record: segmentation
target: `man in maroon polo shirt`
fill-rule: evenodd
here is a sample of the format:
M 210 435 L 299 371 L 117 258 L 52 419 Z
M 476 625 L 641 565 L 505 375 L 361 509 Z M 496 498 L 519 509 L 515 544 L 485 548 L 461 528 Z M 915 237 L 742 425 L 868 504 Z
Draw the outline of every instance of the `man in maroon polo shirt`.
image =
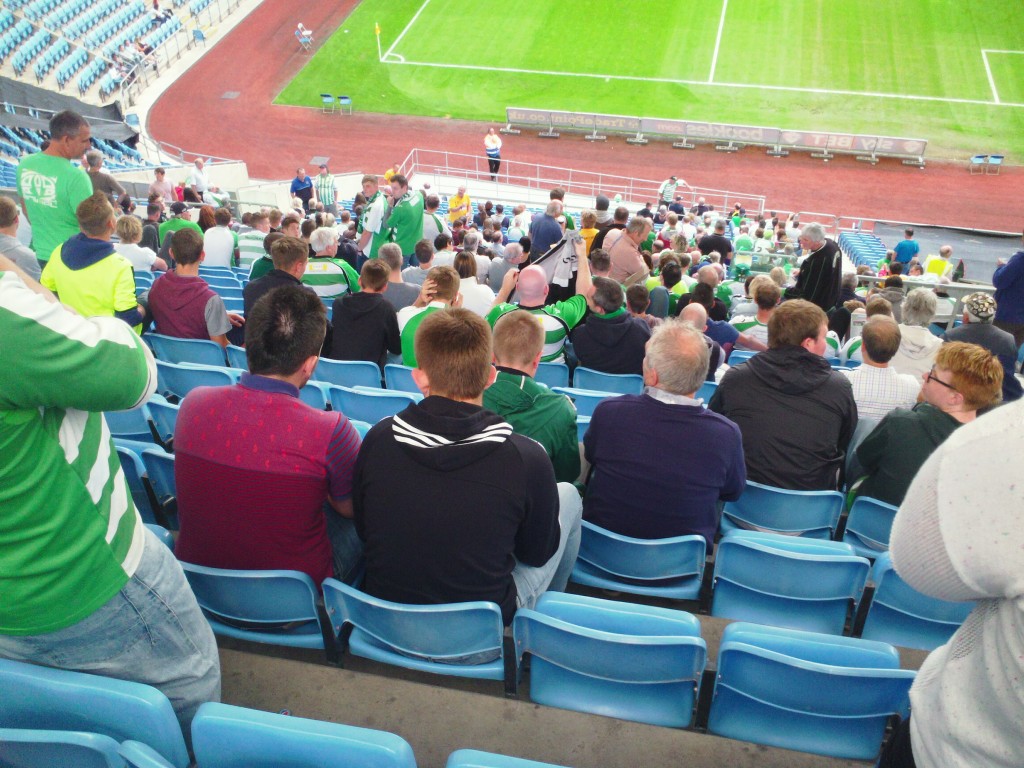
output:
M 316 410 L 299 400 L 299 389 L 306 384 L 315 368 L 326 331 L 326 312 L 318 296 L 299 286 L 281 286 L 261 297 L 247 318 L 246 350 L 249 369 L 236 386 L 195 388 L 182 402 L 175 431 L 175 468 L 180 528 L 175 554 L 184 562 L 225 569 L 286 569 L 306 572 L 317 585 L 330 575 L 345 580 L 359 562 L 362 549 L 352 523 L 352 471 L 360 443 L 359 435 L 343 414 Z

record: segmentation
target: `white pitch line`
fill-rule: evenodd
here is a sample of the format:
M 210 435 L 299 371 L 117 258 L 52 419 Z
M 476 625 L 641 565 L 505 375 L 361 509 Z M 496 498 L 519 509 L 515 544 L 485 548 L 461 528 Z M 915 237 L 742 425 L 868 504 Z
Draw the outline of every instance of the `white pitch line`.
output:
M 857 91 L 756 84 L 717 82 L 709 85 L 718 88 L 733 88 L 777 91 L 894 99 L 947 103 L 969 104 L 1018 108 L 1024 108 L 1024 103 L 995 102 L 986 100 Z M 699 86 L 709 86 L 708 81 L 621 75 L 569 72 L 460 64 L 386 60 L 384 64 L 399 64 L 439 68 L 471 70 L 520 74 L 586 78 L 606 80 L 617 80 Z
M 431 0 L 424 0 L 423 4 L 417 11 L 410 21 L 394 41 L 385 53 L 381 60 L 383 60 L 387 58 L 409 30 L 429 3 Z
M 999 104 L 1000 100 L 992 72 L 989 63 L 986 50 L 984 48 L 981 52 L 985 69 L 995 103 Z
M 723 0 L 722 8 L 711 65 L 707 82 L 711 84 L 714 80 L 716 69 L 725 22 L 728 0 Z

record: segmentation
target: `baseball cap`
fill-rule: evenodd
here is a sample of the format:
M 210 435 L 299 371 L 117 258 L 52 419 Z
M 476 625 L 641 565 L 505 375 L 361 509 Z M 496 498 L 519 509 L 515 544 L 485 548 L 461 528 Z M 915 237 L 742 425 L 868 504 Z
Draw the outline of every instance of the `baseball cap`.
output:
M 177 201 L 170 205 L 170 210 L 172 214 L 179 215 L 187 210 L 187 206 L 183 202 Z

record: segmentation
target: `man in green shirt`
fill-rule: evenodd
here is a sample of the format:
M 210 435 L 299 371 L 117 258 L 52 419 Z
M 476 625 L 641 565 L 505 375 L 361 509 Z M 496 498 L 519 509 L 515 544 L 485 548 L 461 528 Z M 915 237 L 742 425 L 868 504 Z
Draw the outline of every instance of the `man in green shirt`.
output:
M 359 217 L 357 231 L 359 235 L 358 248 L 361 253 L 357 265 L 360 269 L 362 265 L 368 258 L 376 258 L 380 245 L 389 241 L 390 230 L 385 222 L 388 204 L 384 194 L 378 189 L 378 176 L 371 174 L 365 174 L 361 182 L 363 194 L 367 200 Z
M 403 268 L 410 265 L 415 251 L 415 244 L 423 237 L 424 219 L 423 215 L 424 207 L 423 195 L 418 191 L 410 190 L 405 175 L 397 174 L 392 177 L 391 188 L 394 206 L 387 221 L 389 229 L 389 239 L 402 249 Z
M 485 318 L 493 328 L 501 316 L 516 310 L 524 310 L 540 317 L 545 333 L 541 362 L 561 362 L 565 361 L 564 348 L 570 331 L 582 321 L 587 311 L 586 297 L 593 292 L 589 260 L 585 252 L 585 245 L 580 239 L 576 244 L 578 267 L 575 285 L 576 295 L 565 300 L 545 305 L 549 289 L 546 272 L 539 266 L 531 266 L 519 271 L 511 270 L 506 274 L 495 300 L 495 305 Z M 517 292 L 518 303 L 507 303 L 513 289 Z
M 409 367 L 417 367 L 414 343 L 417 329 L 426 317 L 440 309 L 448 307 L 461 307 L 460 280 L 458 273 L 450 266 L 433 267 L 427 274 L 419 296 L 413 304 L 398 311 L 397 316 L 401 339 L 402 363 Z
M 5 257 L 0 257 L 0 325 L 4 330 L 5 363 L 0 370 L 0 568 L 0 657 L 150 684 L 168 696 L 186 735 L 195 711 L 203 702 L 220 699 L 220 672 L 216 641 L 172 552 L 146 529 L 135 507 L 101 411 L 137 408 L 156 390 L 156 364 L 143 341 L 119 320 L 107 317 L 86 318 L 67 310 Z
M 90 147 L 90 126 L 84 118 L 72 111 L 65 111 L 54 115 L 49 124 L 51 135 L 50 143 L 44 151 L 24 156 L 17 169 L 17 184 L 25 214 L 32 227 L 32 247 L 41 266 L 45 266 L 54 248 L 79 232 L 75 212 L 78 204 L 93 193 L 92 183 L 87 173 L 81 168 L 72 165 L 71 160 L 82 156 Z
M 326 164 L 319 165 L 319 174 L 313 179 L 314 195 L 314 200 L 323 206 L 324 212 L 337 216 L 338 215 L 337 204 L 337 194 L 335 178 L 330 172 Z
M 190 212 L 185 203 L 181 202 L 171 203 L 170 210 L 172 217 L 159 225 L 159 237 L 162 245 L 168 236 L 181 229 L 190 228 L 194 230 L 202 237 L 204 233 L 197 223 L 191 221 Z

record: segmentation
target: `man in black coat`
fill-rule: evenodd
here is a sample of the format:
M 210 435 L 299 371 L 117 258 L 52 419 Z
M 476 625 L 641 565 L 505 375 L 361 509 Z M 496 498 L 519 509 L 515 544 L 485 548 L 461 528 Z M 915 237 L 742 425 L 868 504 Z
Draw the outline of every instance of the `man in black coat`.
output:
M 799 239 L 800 247 L 809 254 L 801 264 L 796 285 L 786 291 L 785 299 L 804 299 L 816 305 L 826 312 L 832 310 L 838 303 L 841 290 L 842 268 L 842 256 L 838 245 L 830 239 L 826 238 L 823 227 L 815 222 L 803 227 Z

